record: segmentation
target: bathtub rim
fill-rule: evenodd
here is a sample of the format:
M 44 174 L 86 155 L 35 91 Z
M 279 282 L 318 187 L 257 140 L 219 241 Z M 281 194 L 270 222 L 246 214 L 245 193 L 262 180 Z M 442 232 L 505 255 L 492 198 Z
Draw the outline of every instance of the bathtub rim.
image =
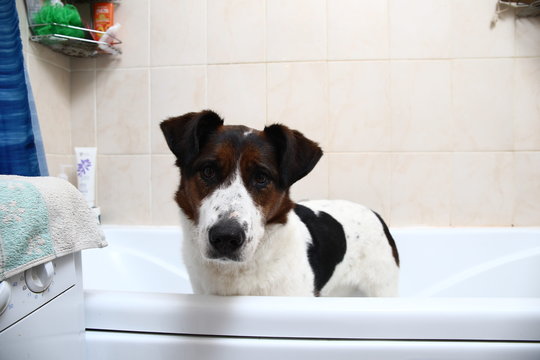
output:
M 115 331 L 225 336 L 340 339 L 415 340 L 518 341 L 540 341 L 540 297 L 518 298 L 443 298 L 398 298 L 392 299 L 338 298 L 232 297 L 203 296 L 199 295 L 91 290 L 85 290 L 86 324 L 88 329 Z M 540 227 L 415 227 L 394 227 L 389 230 L 408 236 L 418 232 L 435 232 L 439 234 L 463 234 L 540 233 Z M 130 231 L 139 232 L 150 231 L 181 232 L 180 226 L 127 225 L 102 225 L 105 231 Z M 276 325 L 276 319 L 287 318 L 287 325 Z M 362 308 L 347 312 L 355 304 L 362 304 Z M 225 303 L 227 311 L 219 313 Z M 216 321 L 222 325 L 215 327 Z M 318 316 L 312 319 L 314 312 Z
M 540 298 L 310 298 L 288 297 L 252 297 L 242 296 L 228 297 L 181 294 L 146 293 L 87 290 L 85 294 L 86 329 L 169 334 L 180 334 L 216 336 L 279 338 L 374 340 L 423 340 L 514 341 L 523 342 L 540 341 Z M 282 319 L 287 321 L 284 326 Z

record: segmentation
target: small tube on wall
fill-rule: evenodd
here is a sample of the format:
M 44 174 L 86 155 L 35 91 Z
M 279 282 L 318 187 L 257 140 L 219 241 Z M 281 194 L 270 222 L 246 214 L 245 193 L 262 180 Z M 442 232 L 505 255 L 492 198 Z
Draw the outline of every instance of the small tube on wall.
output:
M 83 195 L 86 200 L 89 207 L 94 209 L 95 205 L 95 197 L 96 157 L 97 149 L 94 147 L 75 147 L 77 170 L 77 186 L 79 190 Z

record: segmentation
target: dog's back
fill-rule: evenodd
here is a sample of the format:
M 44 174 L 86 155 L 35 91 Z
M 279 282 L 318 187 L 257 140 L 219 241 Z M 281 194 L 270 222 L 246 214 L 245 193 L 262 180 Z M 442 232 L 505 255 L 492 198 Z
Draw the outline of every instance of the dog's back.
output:
M 394 241 L 386 225 L 380 216 L 364 206 L 351 202 L 339 200 L 319 200 L 302 202 L 295 208 L 295 212 L 309 230 L 311 238 L 308 247 L 308 253 L 315 276 L 315 293 L 324 296 L 396 296 L 398 292 L 399 266 L 399 258 Z

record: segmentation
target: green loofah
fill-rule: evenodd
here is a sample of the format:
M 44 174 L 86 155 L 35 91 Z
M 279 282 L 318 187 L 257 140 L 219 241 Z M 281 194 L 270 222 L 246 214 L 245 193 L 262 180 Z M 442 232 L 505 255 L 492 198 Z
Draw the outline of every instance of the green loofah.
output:
M 38 35 L 43 35 L 58 34 L 75 37 L 84 38 L 86 33 L 82 30 L 69 28 L 68 27 L 53 25 L 51 23 L 83 27 L 83 24 L 79 13 L 76 7 L 68 4 L 63 6 L 59 4 L 51 5 L 49 1 L 47 1 L 34 18 L 34 24 L 48 24 L 43 26 L 35 27 L 34 31 Z

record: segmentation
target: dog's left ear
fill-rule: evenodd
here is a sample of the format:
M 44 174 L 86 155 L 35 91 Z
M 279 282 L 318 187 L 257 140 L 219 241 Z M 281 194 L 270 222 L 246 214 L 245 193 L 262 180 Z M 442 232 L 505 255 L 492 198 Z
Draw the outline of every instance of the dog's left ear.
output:
M 160 123 L 160 127 L 170 149 L 177 158 L 179 167 L 183 167 L 189 164 L 192 160 L 196 158 L 209 135 L 215 131 L 219 127 L 223 124 L 223 119 L 217 114 L 210 110 L 206 110 L 199 112 L 191 112 L 178 117 L 170 118 Z
M 279 124 L 275 124 L 264 128 L 264 133 L 273 145 L 277 155 L 277 160 L 280 172 L 280 186 L 287 188 L 311 172 L 322 156 L 323 154 L 322 150 L 317 143 L 307 138 L 300 132 Z

